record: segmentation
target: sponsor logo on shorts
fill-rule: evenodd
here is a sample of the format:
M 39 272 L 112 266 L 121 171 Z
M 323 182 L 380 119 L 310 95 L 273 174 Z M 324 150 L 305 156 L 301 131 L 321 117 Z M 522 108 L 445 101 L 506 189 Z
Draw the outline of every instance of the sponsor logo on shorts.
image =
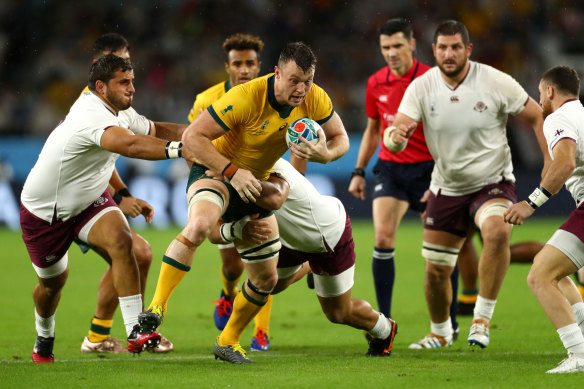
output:
M 434 219 L 431 217 L 427 217 L 425 221 L 427 225 L 434 225 Z
M 107 204 L 107 199 L 102 196 L 100 196 L 93 204 L 94 207 L 98 207 L 104 205 L 106 202 Z
M 51 262 L 55 260 L 56 259 L 56 255 L 53 254 L 48 256 L 45 258 L 46 263 L 47 262 Z
M 379 97 L 379 101 L 382 102 L 387 102 L 388 100 L 388 96 L 386 95 L 380 95 Z
M 382 190 L 383 188 L 383 184 L 381 183 L 379 184 L 378 184 L 374 187 L 374 191 L 377 192 Z

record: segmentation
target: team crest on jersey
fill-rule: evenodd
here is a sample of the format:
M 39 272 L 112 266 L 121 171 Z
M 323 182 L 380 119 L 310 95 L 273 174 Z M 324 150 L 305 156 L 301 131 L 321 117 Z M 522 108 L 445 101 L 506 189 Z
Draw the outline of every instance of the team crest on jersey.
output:
M 264 121 L 261 125 L 261 129 L 264 130 L 266 129 L 269 123 L 269 120 Z
M 222 110 L 221 111 L 221 112 L 224 116 L 228 111 L 232 111 L 233 110 L 233 106 L 232 105 L 228 105 L 227 107 Z
M 95 201 L 94 201 L 93 205 L 94 207 L 98 207 L 106 203 L 107 201 L 107 199 L 102 196 L 101 196 Z
M 480 113 L 484 112 L 488 107 L 487 106 L 484 102 L 480 101 L 476 103 L 476 105 L 472 108 L 476 111 Z

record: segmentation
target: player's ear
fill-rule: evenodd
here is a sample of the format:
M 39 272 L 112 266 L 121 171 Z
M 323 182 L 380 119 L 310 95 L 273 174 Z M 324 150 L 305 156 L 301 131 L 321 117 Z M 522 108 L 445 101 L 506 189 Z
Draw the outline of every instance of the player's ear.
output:
M 416 49 L 416 39 L 414 38 L 412 38 L 410 42 L 410 44 L 412 52 L 414 52 Z
M 274 68 L 275 77 L 278 78 L 280 78 L 280 70 L 278 66 L 276 65 Z

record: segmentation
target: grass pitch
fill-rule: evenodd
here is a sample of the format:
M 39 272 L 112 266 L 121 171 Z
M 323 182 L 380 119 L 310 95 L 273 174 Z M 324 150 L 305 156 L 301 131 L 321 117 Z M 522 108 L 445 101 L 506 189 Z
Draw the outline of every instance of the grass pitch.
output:
M 371 387 L 418 388 L 427 386 L 438 388 L 505 388 L 574 387 L 581 382 L 582 374 L 548 376 L 544 372 L 553 367 L 566 356 L 555 330 L 526 285 L 527 265 L 511 265 L 498 300 L 491 331 L 491 344 L 487 349 L 471 351 L 466 343 L 471 317 L 460 317 L 461 335 L 452 347 L 443 351 L 429 350 L 408 350 L 408 345 L 429 333 L 429 319 L 423 296 L 423 276 L 424 262 L 420 255 L 422 228 L 417 219 L 404 222 L 398 233 L 396 255 L 396 284 L 394 292 L 393 317 L 400 327 L 390 358 L 368 358 L 363 356 L 367 348 L 363 333 L 352 328 L 328 323 L 313 292 L 302 280 L 274 298 L 270 331 L 271 349 L 268 353 L 250 353 L 255 365 L 237 366 L 215 361 L 212 352 L 213 342 L 218 333 L 213 324 L 211 300 L 217 299 L 220 290 L 219 255 L 214 245 L 206 244 L 199 249 L 191 271 L 173 294 L 161 332 L 175 344 L 175 352 L 166 355 L 144 354 L 140 356 L 80 354 L 79 348 L 95 309 L 97 284 L 107 265 L 94 253 L 83 255 L 74 245 L 70 250 L 70 273 L 56 316 L 55 364 L 35 366 L 29 359 L 35 338 L 33 303 L 31 295 L 36 278 L 19 233 L 0 229 L 0 257 L 3 267 L 0 291 L 2 305 L 0 361 L 0 388 L 107 387 L 190 387 L 319 388 Z M 371 271 L 373 229 L 371 221 L 355 221 L 353 225 L 357 254 L 354 297 L 366 299 L 376 306 Z M 145 298 L 147 305 L 153 294 L 163 253 L 179 229 L 160 230 L 148 229 L 139 232 L 151 243 L 154 257 Z M 533 240 L 546 241 L 562 221 L 555 219 L 534 219 L 514 229 L 512 241 Z M 113 337 L 126 338 L 119 310 L 114 319 Z M 242 344 L 247 350 L 252 335 L 251 326 L 242 336 Z

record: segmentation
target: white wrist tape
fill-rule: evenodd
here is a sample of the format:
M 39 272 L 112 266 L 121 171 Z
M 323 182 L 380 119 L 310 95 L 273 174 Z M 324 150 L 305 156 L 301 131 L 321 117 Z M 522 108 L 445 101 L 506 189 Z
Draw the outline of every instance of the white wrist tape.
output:
M 540 186 L 533 191 L 528 197 L 529 201 L 527 201 L 530 206 L 535 209 L 539 207 L 545 203 L 552 195 L 547 189 L 540 185 Z
M 403 143 L 399 144 L 396 144 L 392 139 L 391 135 L 392 131 L 398 129 L 394 126 L 390 126 L 384 131 L 383 140 L 385 146 L 389 151 L 394 152 L 400 152 L 404 150 L 407 145 L 408 142 L 407 138 Z
M 171 159 L 180 158 L 182 155 L 182 142 L 178 141 L 168 141 L 165 147 L 165 152 L 167 159 Z
M 244 216 L 243 218 L 236 221 L 222 224 L 220 228 L 220 235 L 222 239 L 226 242 L 232 242 L 237 239 L 242 240 L 243 229 L 246 223 L 250 220 L 250 216 Z

